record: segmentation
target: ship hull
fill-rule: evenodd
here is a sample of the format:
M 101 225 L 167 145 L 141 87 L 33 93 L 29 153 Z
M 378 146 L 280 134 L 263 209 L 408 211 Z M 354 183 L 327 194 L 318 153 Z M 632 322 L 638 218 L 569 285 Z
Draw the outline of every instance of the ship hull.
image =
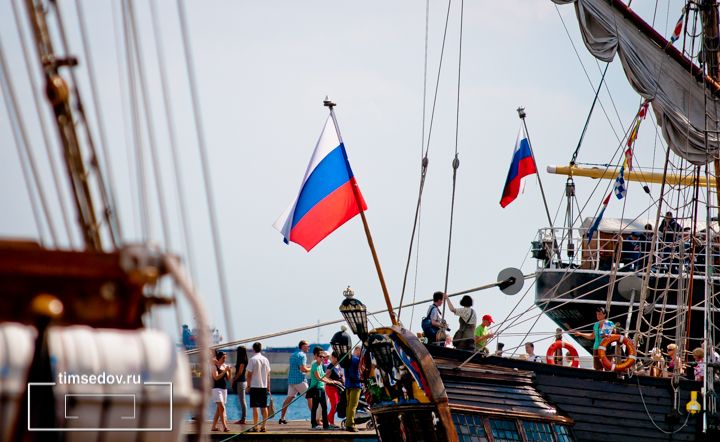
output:
M 595 309 L 607 306 L 609 287 L 613 286 L 608 319 L 625 329 L 631 303 L 634 312 L 629 323 L 631 331 L 635 329 L 640 295 L 624 297 L 619 288 L 621 281 L 630 277 L 642 278 L 643 274 L 635 274 L 618 272 L 614 278 L 610 272 L 576 269 L 541 269 L 536 274 L 536 293 L 535 304 L 563 330 L 578 329 L 588 332 L 595 319 Z M 705 296 L 705 280 L 700 278 L 679 278 L 675 275 L 657 274 L 649 277 L 647 303 L 643 311 L 644 318 L 656 331 L 662 322 L 665 337 L 662 341 L 663 348 L 675 334 L 675 329 L 678 325 L 689 326 L 689 349 L 699 346 L 703 338 L 704 312 L 701 303 Z M 685 315 L 678 315 L 678 291 L 689 290 L 692 294 L 691 302 L 694 306 L 689 318 Z M 594 342 L 581 338 L 575 338 L 590 353 Z M 714 294 L 720 290 L 720 283 L 714 282 Z M 716 309 L 713 313 L 715 324 L 720 317 Z M 685 324 L 677 324 L 678 318 L 684 318 Z M 654 335 L 646 342 L 655 344 Z M 647 331 L 647 324 L 642 330 Z

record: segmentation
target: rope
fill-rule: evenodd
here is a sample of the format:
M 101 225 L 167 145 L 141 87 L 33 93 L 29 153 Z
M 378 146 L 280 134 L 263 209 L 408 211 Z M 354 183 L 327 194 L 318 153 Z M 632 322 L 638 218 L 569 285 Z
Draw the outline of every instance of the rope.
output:
M 127 7 L 128 9 L 128 0 L 122 0 L 122 14 L 125 44 L 125 55 L 127 70 L 130 100 L 131 127 L 133 135 L 133 142 L 135 146 L 135 159 L 137 164 L 136 175 L 138 186 L 138 198 L 139 214 L 141 229 L 141 235 L 143 242 L 149 242 L 151 229 L 150 211 L 147 199 L 147 188 L 145 176 L 145 166 L 142 134 L 140 128 L 140 123 L 137 87 L 135 77 L 134 58 L 132 55 L 133 45 L 131 40 L 132 34 L 128 20 Z
M 611 63 L 607 62 L 604 70 L 603 70 L 601 78 L 594 96 L 594 98 L 589 111 L 577 145 L 575 150 L 571 158 L 570 162 L 571 166 L 575 164 L 578 154 L 586 133 L 587 129 L 601 90 L 604 82 L 605 76 Z
M 195 256 L 192 240 L 192 234 L 186 202 L 183 177 L 176 136 L 176 130 L 174 122 L 173 107 L 170 101 L 169 82 L 164 52 L 161 40 L 162 32 L 158 18 L 156 2 L 150 1 L 153 37 L 155 41 L 160 81 L 163 99 L 163 113 L 165 114 L 172 162 L 174 171 L 175 186 L 177 190 L 180 213 L 180 222 L 183 233 L 185 250 L 188 251 L 185 255 L 194 285 L 197 285 L 198 278 L 196 273 Z
M 15 120 L 10 124 L 13 135 L 29 197 L 32 211 L 41 243 L 44 236 L 41 218 L 34 201 L 32 183 L 34 179 L 38 199 L 43 210 L 53 245 L 57 245 L 57 237 L 43 190 L 41 184 L 32 152 L 30 146 L 24 121 L 20 112 L 15 91 L 7 67 L 7 63 L 1 41 L 0 44 L 0 70 L 3 80 L 1 86 L 9 118 Z M 27 164 L 24 159 L 23 151 L 27 159 Z
M 664 430 L 658 426 L 652 417 L 647 407 L 642 390 L 640 383 L 639 377 L 636 376 L 637 383 L 638 389 L 645 412 L 653 426 L 659 431 L 665 434 L 669 435 L 678 433 L 680 431 L 687 425 L 690 414 L 691 413 L 687 413 L 685 421 L 682 426 L 677 429 L 673 431 L 668 431 Z
M 454 209 L 456 192 L 457 176 L 457 171 L 459 167 L 458 147 L 460 108 L 460 101 L 462 62 L 463 18 L 464 20 L 464 0 L 461 0 L 460 13 L 459 51 L 458 60 L 457 85 L 456 114 L 455 137 L 455 143 L 454 147 L 455 153 L 452 163 L 453 174 L 452 183 L 452 190 L 447 252 L 446 268 L 444 286 L 443 292 L 447 294 L 449 277 L 452 239 L 454 215 Z M 446 301 L 443 302 L 442 317 L 444 322 L 446 307 Z
M 146 121 L 146 126 L 155 181 L 161 221 L 161 230 L 165 244 L 166 249 L 172 250 L 172 241 L 169 229 L 169 220 L 167 210 L 165 194 L 163 188 L 163 179 L 157 149 L 157 139 L 156 141 L 151 105 L 148 98 L 149 94 L 144 67 L 142 50 L 142 46 L 139 42 L 140 36 L 138 32 L 133 4 L 132 0 L 128 1 L 128 12 L 130 28 L 132 35 L 132 41 L 137 62 L 138 74 L 143 104 L 143 108 Z
M 194 62 L 189 41 L 189 30 L 183 0 L 177 0 L 184 54 L 186 59 L 186 66 L 191 95 L 192 107 L 201 162 L 209 215 L 219 282 L 221 299 L 228 337 L 235 337 L 233 322 L 231 315 L 232 311 L 228 292 L 222 251 L 213 191 L 206 143 L 199 98 L 194 69 Z
M 103 107 L 99 101 L 100 97 L 96 81 L 96 74 L 93 61 L 92 54 L 89 44 L 89 40 L 84 12 L 83 11 L 82 4 L 79 0 L 75 0 L 82 45 L 88 70 L 88 76 L 94 108 L 100 141 L 101 150 L 105 159 L 105 172 L 108 178 L 109 188 L 103 198 L 107 198 L 111 207 L 115 210 L 115 215 L 119 218 L 117 200 L 114 193 L 115 182 L 109 150 L 103 115 Z M 120 222 L 116 222 L 110 225 L 116 230 L 119 239 L 122 240 L 122 232 Z M 104 192 L 104 186 L 101 186 L 101 192 Z

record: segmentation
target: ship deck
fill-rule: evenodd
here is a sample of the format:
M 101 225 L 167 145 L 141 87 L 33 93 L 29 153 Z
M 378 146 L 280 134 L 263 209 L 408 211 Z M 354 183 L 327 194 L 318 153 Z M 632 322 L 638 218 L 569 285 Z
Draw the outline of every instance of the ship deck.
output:
M 287 425 L 279 425 L 276 419 L 267 422 L 267 432 L 263 433 L 247 432 L 253 425 L 240 425 L 232 423 L 228 425 L 230 432 L 216 431 L 209 433 L 211 440 L 250 440 L 259 441 L 264 440 L 296 442 L 304 441 L 343 442 L 363 442 L 378 441 L 377 435 L 374 430 L 364 430 L 364 425 L 359 427 L 361 431 L 354 433 L 341 430 L 311 430 L 309 421 L 303 420 L 290 420 Z M 183 433 L 188 441 L 196 441 L 198 437 L 194 422 L 189 421 L 184 423 Z M 211 422 L 209 420 L 205 429 L 209 430 Z

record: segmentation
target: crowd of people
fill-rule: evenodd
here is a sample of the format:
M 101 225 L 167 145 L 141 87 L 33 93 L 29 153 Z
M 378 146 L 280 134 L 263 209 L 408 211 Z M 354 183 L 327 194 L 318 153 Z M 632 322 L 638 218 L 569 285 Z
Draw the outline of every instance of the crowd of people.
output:
M 298 345 L 298 350 L 290 356 L 288 372 L 288 391 L 280 412 L 279 425 L 287 424 L 286 416 L 290 404 L 304 395 L 306 400 L 312 429 L 339 430 L 335 420 L 339 404 L 346 404 L 343 409 L 345 418 L 344 429 L 351 432 L 359 431 L 355 423 L 355 417 L 361 394 L 360 366 L 361 348 L 357 347 L 347 356 L 333 352 L 329 354 L 321 347 L 315 347 L 312 352 L 313 362 L 308 364 L 309 343 L 302 339 Z M 262 354 L 262 344 L 258 341 L 252 345 L 253 356 L 249 358 L 245 347 L 239 346 L 236 351 L 236 362 L 234 368 L 226 363 L 226 354 L 221 351 L 213 351 L 211 355 L 210 374 L 212 381 L 212 401 L 217 405 L 212 424 L 212 431 L 220 431 L 218 424 L 222 425 L 222 431 L 229 431 L 226 412 L 227 398 L 227 382 L 231 382 L 231 389 L 237 394 L 240 417 L 236 424 L 247 425 L 247 409 L 246 394 L 250 397 L 249 406 L 252 410 L 253 420 L 249 432 L 267 432 L 266 423 L 271 417 L 272 399 L 270 395 L 271 387 L 271 368 L 269 360 Z
M 667 212 L 658 226 L 657 236 L 658 240 L 655 247 L 651 270 L 656 272 L 678 273 L 682 270 L 687 272 L 692 265 L 695 274 L 704 274 L 707 259 L 706 254 L 706 229 L 694 233 L 692 227 L 682 227 L 674 216 L 672 212 Z M 646 224 L 642 231 L 633 231 L 629 233 L 618 233 L 612 242 L 615 246 L 610 248 L 604 247 L 599 251 L 598 262 L 598 270 L 611 270 L 617 261 L 619 271 L 639 271 L 647 268 L 652 249 L 653 237 L 653 228 L 652 224 Z M 710 252 L 712 264 L 716 266 L 720 265 L 720 245 L 716 239 L 711 246 Z

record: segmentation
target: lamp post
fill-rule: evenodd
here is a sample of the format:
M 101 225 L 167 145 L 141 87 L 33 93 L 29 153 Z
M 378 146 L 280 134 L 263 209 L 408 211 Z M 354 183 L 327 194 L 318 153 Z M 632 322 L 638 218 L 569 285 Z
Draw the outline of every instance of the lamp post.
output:
M 344 299 L 339 308 L 341 313 L 355 335 L 359 337 L 363 343 L 366 342 L 368 334 L 367 315 L 367 308 L 362 302 L 355 298 L 353 290 L 348 286 L 346 290 L 343 291 Z
M 351 359 L 349 356 L 349 354 L 352 348 L 351 339 L 350 335 L 346 332 L 346 328 L 343 326 L 340 331 L 339 331 L 333 335 L 330 341 L 333 351 L 337 354 L 340 361 L 340 365 L 344 367 Z
M 390 377 L 392 378 L 392 371 L 395 366 L 395 360 L 393 352 L 393 343 L 387 335 L 381 334 L 371 334 L 368 340 L 368 347 L 375 358 L 379 367 Z

